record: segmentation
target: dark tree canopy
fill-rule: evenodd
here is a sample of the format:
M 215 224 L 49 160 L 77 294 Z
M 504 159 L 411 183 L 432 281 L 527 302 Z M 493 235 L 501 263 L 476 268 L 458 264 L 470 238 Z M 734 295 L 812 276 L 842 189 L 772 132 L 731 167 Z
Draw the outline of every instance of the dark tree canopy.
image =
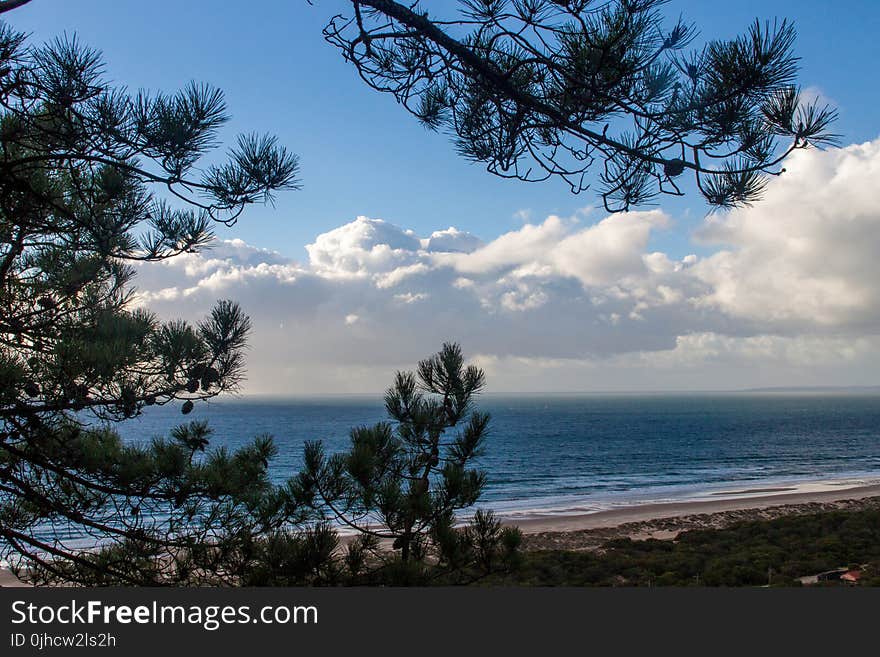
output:
M 351 12 L 333 17 L 325 29 L 325 38 L 339 49 L 370 87 L 391 94 L 429 129 L 449 131 L 463 157 L 482 163 L 494 174 L 530 181 L 561 177 L 576 193 L 595 185 L 608 211 L 626 210 L 650 201 L 660 194 L 682 195 L 680 176 L 690 173 L 709 205 L 726 209 L 758 200 L 769 175 L 780 174 L 783 159 L 794 150 L 833 143 L 835 136 L 828 131 L 837 113 L 826 105 L 802 102 L 796 82 L 795 29 L 789 22 L 753 23 L 744 35 L 728 41 L 714 40 L 695 52 L 689 49 L 697 32 L 681 20 L 668 26 L 661 11 L 667 0 L 460 0 L 444 14 L 431 2 L 400 3 L 393 0 L 352 0 Z
M 452 344 L 420 366 L 421 390 L 412 375 L 401 375 L 386 401 L 397 425 L 354 430 L 354 454 L 325 460 L 316 444 L 306 451 L 307 470 L 282 485 L 272 484 L 267 467 L 276 450 L 270 437 L 260 436 L 236 451 L 213 445 L 205 422 L 187 422 L 144 444 L 122 440 L 115 426 L 153 405 L 175 404 L 187 416 L 197 402 L 237 388 L 251 322 L 234 301 L 220 301 L 202 322 L 162 321 L 135 302 L 132 263 L 168 259 L 208 246 L 213 222 L 234 223 L 248 205 L 269 200 L 276 191 L 297 188 L 297 159 L 271 137 L 242 136 L 223 164 L 201 166 L 227 116 L 221 92 L 195 83 L 174 94 L 130 93 L 103 80 L 101 56 L 70 37 L 37 47 L 0 21 L 0 552 L 22 577 L 39 584 L 188 585 L 397 583 L 466 581 L 514 557 L 517 534 L 481 512 L 466 529 L 455 529 L 455 511 L 471 506 L 479 495 L 484 475 L 468 467 L 483 443 L 488 417 L 470 413 L 472 396 L 484 385 L 481 371 L 464 367 L 460 349 Z M 382 503 L 384 531 L 367 530 L 342 553 L 337 531 L 339 494 L 346 514 Z M 446 444 L 444 433 L 468 416 L 464 431 Z M 373 540 L 384 535 L 397 542 L 385 546 Z M 0 14 L 22 3 L 0 3 Z
M 144 406 L 179 402 L 185 415 L 197 401 L 234 388 L 241 376 L 249 319 L 233 301 L 221 301 L 201 323 L 163 322 L 133 303 L 132 262 L 161 260 L 201 248 L 210 240 L 212 222 L 233 223 L 247 205 L 268 200 L 274 192 L 296 187 L 297 160 L 271 137 L 242 136 L 224 164 L 198 168 L 199 159 L 215 146 L 217 131 L 227 118 L 221 92 L 195 83 L 174 94 L 132 94 L 103 80 L 101 55 L 70 38 L 35 47 L 7 25 L 0 23 L 0 545 L 4 552 L 30 557 L 33 575 L 87 582 L 145 583 L 158 578 L 156 554 L 178 558 L 175 576 L 185 577 L 196 545 L 249 531 L 255 536 L 289 518 L 291 506 L 268 483 L 265 468 L 274 448 L 263 437 L 234 455 L 222 449 L 207 452 L 209 428 L 197 423 L 180 427 L 169 437 L 144 446 L 125 445 L 108 423 L 136 416 Z M 78 556 L 66 537 L 86 535 L 114 549 Z M 209 572 L 217 551 L 202 556 L 201 573 Z M 73 568 L 58 572 L 63 559 Z
M 459 344 L 445 344 L 440 352 L 419 363 L 418 373 L 398 372 L 393 386 L 385 393 L 385 407 L 391 421 L 353 429 L 348 451 L 328 456 L 319 442 L 308 443 L 305 452 L 305 467 L 295 481 L 301 499 L 326 515 L 327 519 L 356 532 L 356 540 L 349 542 L 347 560 L 352 576 L 368 583 L 379 572 L 384 580 L 399 583 L 466 582 L 507 566 L 515 556 L 520 538 L 518 530 L 502 527 L 492 514 L 478 510 L 465 528 L 456 527 L 461 519 L 456 514 L 477 504 L 487 476 L 474 465 L 484 448 L 489 428 L 489 416 L 473 409 L 474 399 L 484 385 L 484 374 L 478 367 L 466 365 Z M 383 541 L 389 543 L 395 557 L 380 557 Z
M 4 13 L 13 10 L 22 6 L 29 3 L 32 0 L 0 0 L 0 13 Z

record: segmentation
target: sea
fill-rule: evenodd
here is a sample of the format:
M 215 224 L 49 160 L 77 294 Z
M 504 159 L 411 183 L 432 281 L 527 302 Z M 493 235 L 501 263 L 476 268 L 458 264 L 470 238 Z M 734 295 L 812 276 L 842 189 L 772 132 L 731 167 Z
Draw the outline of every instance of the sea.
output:
M 586 513 L 639 504 L 701 500 L 766 494 L 768 490 L 807 491 L 880 482 L 880 397 L 878 393 L 748 392 L 707 394 L 655 394 L 483 395 L 476 406 L 492 416 L 485 452 L 477 464 L 487 472 L 488 485 L 479 505 L 510 519 Z M 198 403 L 190 415 L 182 417 L 179 404 L 148 408 L 141 416 L 117 426 L 125 440 L 141 441 L 165 434 L 180 421 L 206 419 L 214 431 L 212 445 L 241 446 L 258 434 L 271 434 L 280 453 L 270 464 L 270 476 L 280 484 L 299 470 L 305 441 L 322 440 L 328 453 L 345 450 L 351 428 L 386 420 L 381 396 L 360 395 L 285 399 L 237 398 Z

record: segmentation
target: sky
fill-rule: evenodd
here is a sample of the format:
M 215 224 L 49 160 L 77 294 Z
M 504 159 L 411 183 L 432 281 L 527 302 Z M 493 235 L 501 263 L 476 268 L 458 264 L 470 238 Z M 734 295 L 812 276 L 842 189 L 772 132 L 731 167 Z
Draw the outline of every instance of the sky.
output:
M 139 301 L 163 316 L 197 318 L 218 298 L 237 298 L 255 322 L 246 392 L 288 394 L 382 390 L 395 368 L 407 366 L 454 338 L 487 370 L 490 391 L 680 390 L 802 385 L 874 385 L 880 358 L 880 272 L 875 261 L 880 243 L 880 121 L 876 120 L 879 3 L 868 1 L 781 0 L 714 2 L 671 0 L 667 11 L 696 24 L 704 38 L 734 37 L 756 18 L 789 18 L 797 24 L 802 86 L 839 107 L 841 148 L 797 154 L 760 204 L 734 213 L 709 215 L 700 198 L 670 199 L 632 213 L 607 217 L 589 191 L 573 196 L 561 182 L 530 184 L 499 179 L 458 157 L 445 136 L 425 131 L 389 97 L 369 90 L 320 33 L 329 16 L 350 8 L 339 0 L 267 0 L 258 3 L 80 0 L 36 0 L 4 18 L 39 42 L 67 32 L 104 52 L 109 79 L 133 89 L 173 90 L 193 79 L 223 88 L 232 118 L 221 137 L 229 143 L 239 132 L 271 132 L 301 157 L 303 190 L 280 195 L 273 206 L 249 209 L 237 226 L 217 231 L 221 241 L 210 251 L 139 271 Z M 427 2 L 441 11 L 448 1 Z

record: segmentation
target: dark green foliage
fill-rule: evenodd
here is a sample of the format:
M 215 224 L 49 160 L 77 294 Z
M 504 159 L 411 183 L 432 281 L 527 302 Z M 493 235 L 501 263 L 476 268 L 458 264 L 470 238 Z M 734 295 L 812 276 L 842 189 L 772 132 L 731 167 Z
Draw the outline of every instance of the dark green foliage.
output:
M 70 420 L 61 420 L 33 433 L 23 450 L 3 453 L 2 466 L 9 466 L 3 490 L 16 486 L 22 490 L 13 503 L 0 506 L 0 526 L 11 545 L 30 558 L 20 573 L 36 583 L 129 584 L 236 584 L 255 562 L 250 547 L 259 537 L 276 533 L 281 527 L 308 520 L 308 512 L 299 508 L 286 490 L 269 485 L 265 467 L 276 451 L 269 437 L 258 438 L 249 446 L 231 453 L 222 448 L 208 450 L 210 432 L 205 424 L 195 422 L 175 428 L 170 439 L 157 439 L 145 446 L 125 445 L 111 429 L 84 429 Z M 63 539 L 55 537 L 63 527 L 78 529 L 104 546 L 102 550 L 79 551 L 66 547 Z M 41 465 L 42 479 L 38 484 L 28 477 L 23 462 Z
M 304 471 L 291 483 L 299 498 L 361 537 L 349 547 L 347 558 L 350 576 L 365 583 L 423 584 L 438 581 L 465 581 L 506 566 L 515 555 L 520 536 L 516 530 L 502 528 L 490 513 L 478 511 L 466 528 L 456 527 L 456 513 L 476 504 L 485 482 L 485 474 L 472 466 L 481 453 L 488 431 L 489 415 L 472 410 L 474 396 L 484 387 L 484 372 L 473 366 L 466 366 L 459 345 L 446 343 L 439 353 L 419 363 L 418 374 L 398 371 L 394 385 L 385 395 L 385 406 L 391 422 L 352 429 L 350 450 L 327 457 L 320 441 L 306 444 Z M 381 553 L 382 542 L 389 543 L 393 556 Z
M 753 23 L 744 35 L 728 41 L 714 40 L 696 52 L 687 52 L 697 30 L 680 20 L 667 26 L 661 11 L 667 0 L 461 0 L 457 11 L 424 2 L 402 3 L 391 0 L 354 0 L 352 17 L 335 16 L 325 28 L 325 38 L 339 49 L 370 87 L 391 94 L 428 129 L 448 129 L 461 156 L 486 165 L 494 175 L 531 181 L 560 177 L 577 193 L 598 181 L 600 194 L 608 211 L 626 210 L 650 201 L 659 194 L 683 195 L 677 178 L 688 171 L 708 203 L 721 209 L 747 204 L 759 198 L 768 176 L 781 173 L 780 163 L 794 150 L 835 141 L 829 129 L 837 113 L 825 105 L 802 103 L 796 83 L 795 30 L 789 22 Z
M 338 558 L 339 538 L 336 532 L 327 524 L 320 523 L 302 532 L 278 531 L 257 539 L 250 543 L 250 566 L 243 571 L 240 584 L 244 586 L 268 586 L 337 585 L 346 583 L 347 574 Z
M 177 428 L 171 437 L 139 448 L 123 444 L 110 423 L 136 416 L 144 406 L 182 401 L 181 412 L 190 413 L 195 402 L 235 388 L 242 374 L 242 351 L 251 325 L 237 304 L 224 300 L 196 327 L 181 321 L 163 322 L 135 304 L 132 262 L 157 261 L 197 250 L 210 242 L 212 222 L 233 223 L 247 205 L 268 200 L 275 191 L 296 187 L 297 159 L 269 137 L 242 137 L 225 164 L 198 169 L 199 160 L 215 145 L 218 130 L 227 117 L 220 91 L 195 83 L 174 94 L 131 94 L 104 81 L 101 55 L 70 38 L 35 47 L 8 26 L 0 22 L 0 550 L 30 578 L 40 582 L 121 583 L 233 582 L 242 564 L 243 537 L 260 536 L 303 518 L 287 492 L 269 486 L 265 470 L 273 451 L 270 440 L 261 438 L 237 453 L 209 449 L 208 427 L 194 423 Z M 105 548 L 83 553 L 67 537 L 85 535 Z
M 552 586 L 694 586 L 761 586 L 766 585 L 799 586 L 799 578 L 842 567 L 866 565 L 863 584 L 879 584 L 880 577 L 880 509 L 830 512 L 742 523 L 724 529 L 685 531 L 675 541 L 619 539 L 606 544 L 598 552 L 540 551 L 523 553 L 519 567 L 508 577 L 491 579 L 492 583 Z

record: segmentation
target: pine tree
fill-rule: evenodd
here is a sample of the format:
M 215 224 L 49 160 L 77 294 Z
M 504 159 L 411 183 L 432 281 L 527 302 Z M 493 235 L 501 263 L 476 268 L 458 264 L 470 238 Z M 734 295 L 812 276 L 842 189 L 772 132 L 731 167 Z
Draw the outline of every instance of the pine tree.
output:
M 515 557 L 520 538 L 518 530 L 502 527 L 492 514 L 478 510 L 468 524 L 459 528 L 456 513 L 471 508 L 478 500 L 487 480 L 484 472 L 473 466 L 483 451 L 489 428 L 490 415 L 473 410 L 474 398 L 484 386 L 484 372 L 473 365 L 466 366 L 458 344 L 444 344 L 440 352 L 418 364 L 418 373 L 398 372 L 385 397 L 385 407 L 391 421 L 352 429 L 348 451 L 327 456 L 320 441 L 306 444 L 304 469 L 293 483 L 299 498 L 327 515 L 327 519 L 355 532 L 345 559 L 352 581 L 409 584 L 467 582 L 509 565 Z
M 297 187 L 297 159 L 269 136 L 242 135 L 225 163 L 199 167 L 202 156 L 213 148 L 226 115 L 222 92 L 196 83 L 174 94 L 131 94 L 104 81 L 100 54 L 71 38 L 31 47 L 23 36 L 0 22 L 0 544 L 5 555 L 34 581 L 137 584 L 230 580 L 246 563 L 254 538 L 303 519 L 289 494 L 269 484 L 266 468 L 275 448 L 265 436 L 236 452 L 210 448 L 208 426 L 192 422 L 145 446 L 123 443 L 112 424 L 138 415 L 145 406 L 175 404 L 185 415 L 200 401 L 235 388 L 242 376 L 242 353 L 251 323 L 232 301 L 220 301 L 202 323 L 163 322 L 134 303 L 131 263 L 162 260 L 198 250 L 210 242 L 213 222 L 234 223 L 246 206 L 271 199 L 274 192 Z M 83 552 L 70 537 L 87 537 L 104 549 Z
M 463 157 L 484 164 L 493 175 L 531 181 L 562 178 L 575 193 L 596 186 L 608 212 L 624 210 L 647 203 L 660 194 L 685 195 L 681 174 L 690 174 L 707 203 L 715 209 L 746 205 L 760 198 L 769 176 L 781 174 L 783 161 L 793 150 L 833 143 L 836 137 L 829 130 L 837 112 L 818 102 L 803 102 L 795 82 L 798 66 L 793 51 L 796 34 L 790 22 L 754 23 L 744 35 L 728 41 L 714 40 L 698 51 L 686 52 L 697 31 L 681 20 L 667 26 L 661 10 L 668 0 L 460 0 L 455 10 L 425 2 L 402 3 L 391 0 L 352 0 L 353 14 L 334 16 L 324 30 L 326 40 L 337 47 L 371 88 L 392 95 L 429 130 L 447 129 Z
M 225 164 L 199 167 L 227 116 L 221 92 L 195 83 L 174 94 L 132 94 L 103 81 L 101 56 L 71 37 L 33 48 L 21 35 L 0 22 L 0 395 L 0 551 L 21 577 L 38 584 L 131 585 L 226 585 L 468 582 L 513 560 L 519 533 L 501 527 L 492 515 L 478 511 L 466 528 L 456 528 L 456 512 L 474 505 L 484 484 L 484 474 L 470 467 L 485 439 L 489 416 L 470 411 L 473 397 L 483 387 L 483 372 L 464 365 L 460 349 L 452 344 L 419 365 L 419 376 L 401 373 L 385 401 L 394 423 L 353 430 L 352 453 L 325 458 L 319 443 L 306 447 L 306 469 L 282 486 L 271 484 L 267 466 L 277 450 L 267 435 L 236 451 L 211 446 L 211 430 L 205 422 L 187 422 L 146 444 L 123 441 L 115 425 L 140 414 L 146 406 L 173 404 L 186 416 L 198 402 L 237 388 L 251 322 L 234 301 L 221 301 L 197 326 L 181 321 L 162 322 L 135 302 L 132 263 L 158 261 L 197 251 L 210 243 L 212 223 L 233 224 L 249 204 L 271 200 L 274 191 L 297 188 L 297 159 L 269 137 L 241 136 Z M 341 552 L 336 523 L 357 527 L 362 535 Z M 367 516 L 381 518 L 386 528 L 378 532 L 363 522 Z M 463 423 L 464 428 L 452 439 L 446 433 Z

